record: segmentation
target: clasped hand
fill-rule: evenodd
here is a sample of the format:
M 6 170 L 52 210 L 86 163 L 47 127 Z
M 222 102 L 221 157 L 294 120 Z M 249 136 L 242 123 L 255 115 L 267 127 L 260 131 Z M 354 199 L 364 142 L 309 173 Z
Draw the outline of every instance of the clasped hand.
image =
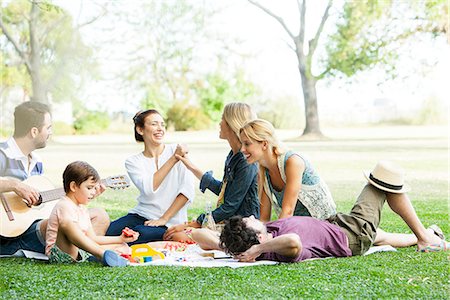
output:
M 187 153 L 188 155 L 188 146 L 185 144 L 177 144 L 177 146 L 175 152 L 175 156 L 179 156 L 184 157 Z

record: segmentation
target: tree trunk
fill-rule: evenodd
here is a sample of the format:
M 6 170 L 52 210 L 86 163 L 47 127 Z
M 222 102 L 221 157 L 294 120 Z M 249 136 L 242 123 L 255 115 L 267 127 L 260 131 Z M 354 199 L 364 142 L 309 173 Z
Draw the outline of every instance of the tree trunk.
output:
M 30 37 L 30 75 L 32 82 L 32 100 L 41 102 L 46 103 L 48 102 L 46 90 L 42 77 L 41 70 L 41 59 L 40 54 L 41 48 L 38 39 L 36 29 L 37 24 L 38 20 L 38 11 L 39 9 L 37 3 L 33 0 L 32 4 L 29 23 Z
M 304 136 L 307 135 L 321 137 L 323 135 L 320 129 L 318 111 L 317 101 L 316 86 L 316 79 L 312 78 L 312 79 L 307 76 L 300 71 L 301 75 L 303 95 L 304 96 L 305 114 L 305 128 L 302 135 Z

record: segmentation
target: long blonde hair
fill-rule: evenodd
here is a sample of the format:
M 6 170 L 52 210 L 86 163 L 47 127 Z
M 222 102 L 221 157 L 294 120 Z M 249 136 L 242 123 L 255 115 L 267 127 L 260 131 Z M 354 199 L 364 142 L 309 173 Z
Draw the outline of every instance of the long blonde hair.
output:
M 271 123 L 265 120 L 261 119 L 256 119 L 248 122 L 240 129 L 240 133 L 246 136 L 250 140 L 254 142 L 261 142 L 266 141 L 270 150 L 275 154 L 279 156 L 286 152 L 286 150 L 282 143 L 277 138 L 275 133 L 275 129 Z M 259 164 L 258 183 L 258 196 L 261 201 L 265 184 L 266 177 L 265 174 L 265 168 Z M 270 190 L 265 192 L 270 196 Z
M 256 119 L 256 115 L 249 104 L 238 102 L 233 102 L 235 103 L 230 103 L 225 106 L 223 112 L 223 117 L 224 119 L 235 134 L 238 139 L 239 137 L 240 128 L 247 122 L 251 120 Z

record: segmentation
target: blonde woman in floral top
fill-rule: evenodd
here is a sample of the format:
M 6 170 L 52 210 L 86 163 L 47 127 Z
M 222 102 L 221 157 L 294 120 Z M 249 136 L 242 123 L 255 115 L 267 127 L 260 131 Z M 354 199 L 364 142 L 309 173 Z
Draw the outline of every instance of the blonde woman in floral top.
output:
M 293 216 L 310 216 L 320 219 L 326 219 L 336 213 L 336 206 L 327 186 L 314 169 L 308 160 L 293 151 L 286 151 L 282 148 L 275 135 L 275 130 L 270 122 L 259 119 L 246 123 L 240 130 L 240 137 L 242 144 L 242 150 L 249 164 L 259 162 L 259 180 L 258 184 L 259 192 L 261 221 L 270 221 L 272 205 L 280 219 Z

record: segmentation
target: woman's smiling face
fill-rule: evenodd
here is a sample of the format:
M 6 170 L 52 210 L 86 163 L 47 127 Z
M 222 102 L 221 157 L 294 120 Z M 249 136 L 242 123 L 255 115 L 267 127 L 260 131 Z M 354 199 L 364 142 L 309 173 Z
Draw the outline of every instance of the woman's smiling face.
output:
M 241 148 L 241 152 L 243 153 L 246 158 L 247 162 L 250 164 L 258 161 L 262 158 L 263 154 L 263 147 L 262 142 L 254 141 L 252 140 L 243 133 L 245 132 L 241 132 L 240 135 L 240 139 L 242 144 Z
M 153 144 L 162 144 L 166 129 L 164 121 L 161 115 L 157 114 L 156 112 L 145 117 L 144 126 L 143 128 L 138 128 L 138 133 L 142 135 L 144 142 L 149 142 Z

